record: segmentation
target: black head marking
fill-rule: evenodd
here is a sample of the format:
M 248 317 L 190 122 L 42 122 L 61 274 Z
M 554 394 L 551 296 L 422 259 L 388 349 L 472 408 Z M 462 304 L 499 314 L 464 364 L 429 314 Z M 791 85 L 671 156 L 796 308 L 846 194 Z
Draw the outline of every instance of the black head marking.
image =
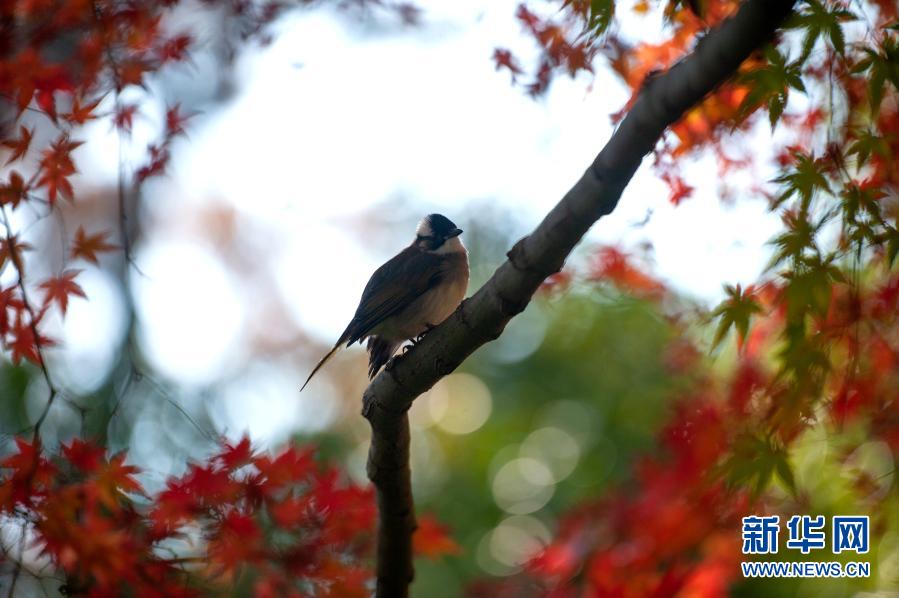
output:
M 435 237 L 443 238 L 447 238 L 448 235 L 457 228 L 456 225 L 443 215 L 439 214 L 430 214 L 427 218 L 428 222 Z
M 459 235 L 462 231 L 457 228 L 455 224 L 443 215 L 434 213 L 427 216 L 422 220 L 418 227 L 417 234 L 417 240 L 420 245 L 431 250 L 439 248 L 447 240 Z

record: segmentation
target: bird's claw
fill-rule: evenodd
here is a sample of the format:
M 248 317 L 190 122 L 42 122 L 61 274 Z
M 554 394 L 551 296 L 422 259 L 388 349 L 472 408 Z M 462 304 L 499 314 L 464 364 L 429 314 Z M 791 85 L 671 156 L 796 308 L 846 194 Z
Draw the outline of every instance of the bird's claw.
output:
M 413 345 L 413 346 L 420 342 L 425 337 L 427 333 L 434 329 L 436 326 L 426 322 L 425 326 L 425 330 L 416 337 L 414 339 L 410 339 Z

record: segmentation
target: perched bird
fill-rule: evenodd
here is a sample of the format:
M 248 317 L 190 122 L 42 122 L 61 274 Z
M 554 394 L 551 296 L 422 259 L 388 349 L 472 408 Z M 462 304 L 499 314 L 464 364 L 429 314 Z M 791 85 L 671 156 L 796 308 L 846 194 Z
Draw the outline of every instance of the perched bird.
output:
M 344 342 L 348 348 L 352 343 L 366 339 L 369 356 L 369 377 L 373 378 L 406 340 L 416 339 L 444 320 L 457 308 L 466 293 L 469 277 L 468 254 L 459 237 L 463 231 L 442 214 L 430 214 L 421 220 L 416 231 L 416 237 L 411 244 L 376 270 L 366 285 L 354 316 L 334 346 L 317 364 L 301 389 L 305 387 L 315 374 Z

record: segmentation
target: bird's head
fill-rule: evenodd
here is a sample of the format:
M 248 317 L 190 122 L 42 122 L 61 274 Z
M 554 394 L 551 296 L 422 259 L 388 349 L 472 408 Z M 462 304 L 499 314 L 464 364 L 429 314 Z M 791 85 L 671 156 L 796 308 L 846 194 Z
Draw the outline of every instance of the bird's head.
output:
M 422 249 L 438 253 L 449 253 L 465 250 L 458 238 L 463 231 L 447 218 L 440 214 L 430 214 L 421 220 L 416 231 L 416 244 Z

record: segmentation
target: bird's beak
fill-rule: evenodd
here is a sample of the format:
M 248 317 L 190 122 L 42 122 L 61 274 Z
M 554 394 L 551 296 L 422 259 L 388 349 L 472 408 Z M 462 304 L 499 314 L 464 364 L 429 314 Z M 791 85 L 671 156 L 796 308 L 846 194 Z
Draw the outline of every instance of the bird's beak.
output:
M 450 231 L 449 232 L 446 237 L 448 239 L 456 237 L 462 234 L 463 230 L 458 228 L 455 228 Z

